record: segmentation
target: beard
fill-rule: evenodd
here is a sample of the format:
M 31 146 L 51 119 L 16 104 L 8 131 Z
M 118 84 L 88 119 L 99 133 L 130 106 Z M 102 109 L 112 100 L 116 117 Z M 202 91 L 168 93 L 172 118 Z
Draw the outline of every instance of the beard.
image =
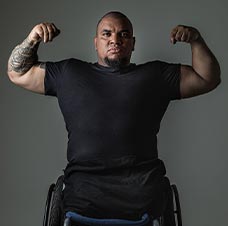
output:
M 111 59 L 107 57 L 105 57 L 104 60 L 106 64 L 110 67 L 114 68 L 118 68 L 116 69 L 121 68 L 127 66 L 129 62 L 128 63 L 128 58 L 123 58 Z

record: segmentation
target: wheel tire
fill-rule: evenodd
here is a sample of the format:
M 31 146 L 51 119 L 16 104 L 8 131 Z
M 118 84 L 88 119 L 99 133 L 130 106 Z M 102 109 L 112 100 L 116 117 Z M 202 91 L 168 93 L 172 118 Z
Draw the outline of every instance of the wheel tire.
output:
M 180 204 L 179 195 L 176 185 L 173 184 L 172 186 L 173 196 L 174 206 L 175 210 L 174 211 L 176 215 L 177 226 L 182 226 L 182 219 L 181 208 Z
M 63 224 L 63 216 L 62 203 L 62 199 L 63 181 L 64 176 L 60 176 L 57 181 L 53 190 L 53 193 L 50 208 L 50 215 L 49 222 L 48 226 L 62 226 Z

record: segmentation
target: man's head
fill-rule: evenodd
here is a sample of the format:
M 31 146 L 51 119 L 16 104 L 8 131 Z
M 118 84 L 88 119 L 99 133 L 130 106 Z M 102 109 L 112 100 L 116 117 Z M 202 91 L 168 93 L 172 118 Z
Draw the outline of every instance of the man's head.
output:
M 133 36 L 133 28 L 131 23 L 129 19 L 123 14 L 119 12 L 109 12 L 102 17 L 98 22 L 97 27 L 96 36 L 94 40 L 98 58 L 98 62 L 100 65 L 112 67 L 122 67 L 127 66 L 130 62 L 131 55 L 134 48 L 135 43 L 135 39 Z

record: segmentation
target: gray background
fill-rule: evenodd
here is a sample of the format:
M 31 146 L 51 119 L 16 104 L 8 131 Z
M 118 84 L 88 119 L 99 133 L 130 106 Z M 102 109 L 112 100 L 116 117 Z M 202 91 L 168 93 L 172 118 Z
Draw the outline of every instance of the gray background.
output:
M 228 70 L 226 66 L 228 57 L 227 48 L 228 33 L 227 29 L 228 13 L 228 4 L 226 0 L 209 1 L 203 0 L 185 1 L 181 0 L 163 1 L 127 0 L 123 1 L 113 0 L 100 0 L 32 1 L 21 0 L 1 2 L 0 15 L 1 34 L 0 63 L 0 101 L 1 105 L 0 118 L 1 122 L 0 133 L 0 175 L 1 179 L 0 196 L 0 225 L 7 226 L 41 226 L 45 201 L 49 185 L 61 174 L 66 162 L 66 154 L 67 136 L 63 119 L 56 99 L 29 92 L 12 84 L 8 79 L 6 72 L 7 61 L 13 47 L 22 41 L 36 24 L 45 21 L 54 22 L 62 31 L 61 35 L 52 43 L 45 45 L 41 45 L 39 52 L 40 59 L 44 61 L 54 61 L 70 57 L 74 57 L 89 61 L 96 62 L 96 55 L 93 45 L 93 39 L 97 20 L 106 12 L 112 10 L 119 10 L 127 14 L 134 24 L 136 40 L 136 49 L 133 55 L 132 62 L 139 63 L 156 59 L 172 62 L 191 63 L 191 54 L 189 46 L 185 44 L 170 45 L 169 40 L 169 34 L 171 29 L 178 24 L 184 24 L 197 27 L 220 62 L 222 73 L 222 83 L 219 88 L 208 94 L 189 99 L 173 102 L 170 106 L 161 125 L 159 136 L 159 144 L 160 156 L 165 162 L 167 169 L 167 174 L 173 182 L 178 185 L 181 200 L 183 216 L 183 225 L 188 226 L 204 226 L 227 225 L 228 203 L 227 161 L 228 153 L 228 134 L 227 79 Z

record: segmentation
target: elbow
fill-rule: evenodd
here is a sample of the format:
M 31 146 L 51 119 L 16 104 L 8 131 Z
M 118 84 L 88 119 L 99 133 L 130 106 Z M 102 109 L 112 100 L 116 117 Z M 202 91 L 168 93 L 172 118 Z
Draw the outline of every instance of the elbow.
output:
M 10 71 L 8 70 L 7 72 L 9 80 L 13 83 L 17 85 L 18 85 L 18 81 L 21 76 L 21 74 L 14 71 Z
M 17 84 L 18 78 L 19 80 L 21 76 L 25 74 L 23 73 L 19 70 L 16 70 L 18 69 L 12 67 L 8 61 L 8 63 L 7 73 L 9 80 L 10 78 L 10 81 L 16 84 Z
M 211 77 L 210 81 L 209 82 L 209 86 L 211 89 L 212 90 L 218 87 L 221 83 L 221 71 L 219 63 L 217 61 L 217 63 L 211 71 L 212 73 L 210 77 Z
M 19 74 L 15 72 L 12 68 L 10 64 L 11 63 L 8 63 L 8 67 L 7 72 L 8 77 L 11 82 L 15 83 L 16 76 L 17 77 L 19 76 L 16 74 Z
M 221 83 L 221 72 L 220 65 L 217 63 L 211 71 L 209 78 L 211 78 L 208 81 L 208 85 L 209 91 L 212 90 L 216 89 Z
M 216 75 L 215 77 L 214 75 L 215 79 L 214 84 L 214 88 L 218 87 L 221 83 L 221 73 L 220 66 L 218 66 L 218 69 Z
M 221 79 L 220 72 L 216 75 L 218 76 L 214 76 L 214 79 L 212 81 L 208 82 L 208 85 L 209 91 L 216 89 L 221 83 Z
M 9 80 L 14 83 L 15 83 L 16 78 L 14 77 L 16 77 L 15 72 L 11 71 L 8 70 L 7 72 Z
M 217 81 L 216 80 L 217 84 L 216 82 L 216 88 L 221 82 L 221 72 L 220 65 L 218 63 L 217 77 L 216 75 Z
M 221 84 L 221 76 L 219 74 L 219 78 L 218 78 L 216 83 L 215 88 Z
M 216 89 L 221 83 L 221 78 L 219 78 L 214 84 L 213 88 L 211 89 Z

